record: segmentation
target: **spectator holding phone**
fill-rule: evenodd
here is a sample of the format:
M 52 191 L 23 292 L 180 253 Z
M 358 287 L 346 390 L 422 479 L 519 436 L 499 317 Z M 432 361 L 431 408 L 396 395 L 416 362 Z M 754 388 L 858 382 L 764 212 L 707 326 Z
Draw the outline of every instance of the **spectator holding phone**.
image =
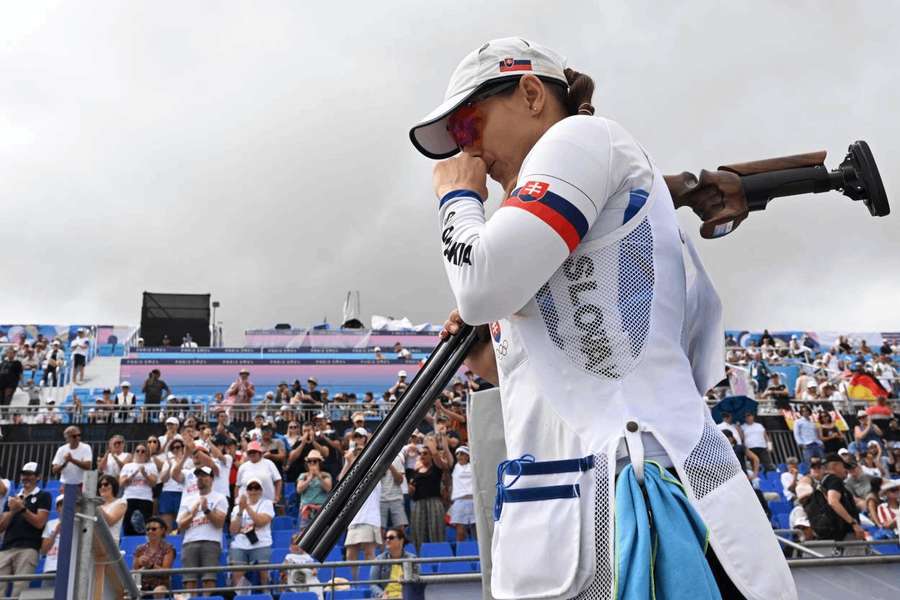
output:
M 270 562 L 272 547 L 271 523 L 275 515 L 274 506 L 271 500 L 264 498 L 262 481 L 256 477 L 250 477 L 246 483 L 245 492 L 239 496 L 236 508 L 232 516 L 229 530 L 233 538 L 229 551 L 229 565 L 264 564 Z M 232 586 L 241 587 L 244 571 L 234 570 L 232 574 Z M 260 570 L 259 574 L 262 585 L 267 585 L 269 581 L 269 572 Z

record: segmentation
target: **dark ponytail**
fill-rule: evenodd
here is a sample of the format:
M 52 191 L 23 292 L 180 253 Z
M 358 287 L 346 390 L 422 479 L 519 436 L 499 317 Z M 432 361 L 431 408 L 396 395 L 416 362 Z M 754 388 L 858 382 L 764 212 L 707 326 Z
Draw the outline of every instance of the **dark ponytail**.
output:
M 564 72 L 569 86 L 568 92 L 565 98 L 564 104 L 566 111 L 569 115 L 593 115 L 595 110 L 591 102 L 594 89 L 594 83 L 590 76 L 584 74 L 576 71 L 570 68 L 566 68 Z

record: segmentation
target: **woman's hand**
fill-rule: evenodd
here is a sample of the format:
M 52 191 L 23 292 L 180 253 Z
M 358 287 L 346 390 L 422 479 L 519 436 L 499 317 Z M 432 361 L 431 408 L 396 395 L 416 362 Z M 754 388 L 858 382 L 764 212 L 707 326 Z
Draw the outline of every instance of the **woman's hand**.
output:
M 497 371 L 496 357 L 490 341 L 489 327 L 484 324 L 482 334 L 470 350 L 465 360 L 466 366 L 479 376 L 495 385 L 499 385 L 499 377 Z M 453 309 L 439 334 L 442 340 L 446 340 L 452 335 L 456 335 L 464 324 L 457 309 Z
M 483 159 L 463 153 L 461 153 L 455 157 L 436 163 L 433 172 L 433 187 L 437 197 L 441 199 L 446 193 L 456 190 L 472 190 L 479 194 L 483 200 L 487 200 L 488 192 L 486 183 L 487 175 L 487 167 Z

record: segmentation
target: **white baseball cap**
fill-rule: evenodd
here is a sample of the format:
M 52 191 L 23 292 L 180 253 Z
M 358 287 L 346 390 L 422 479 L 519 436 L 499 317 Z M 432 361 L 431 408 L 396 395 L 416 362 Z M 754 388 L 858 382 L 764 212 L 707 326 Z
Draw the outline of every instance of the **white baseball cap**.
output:
M 565 74 L 565 59 L 552 50 L 521 38 L 511 37 L 489 41 L 467 55 L 458 65 L 452 75 L 442 103 L 410 129 L 410 138 L 416 149 L 429 158 L 436 159 L 448 158 L 459 152 L 459 148 L 447 129 L 447 117 L 476 93 L 502 80 L 516 78 L 528 73 L 541 77 L 556 80 L 568 86 Z
M 407 377 L 407 373 L 405 370 L 402 370 L 398 371 L 398 377 Z
M 130 389 L 131 385 L 130 382 L 126 381 L 122 381 L 124 382 L 121 382 L 120 387 L 124 388 L 125 387 L 129 387 Z

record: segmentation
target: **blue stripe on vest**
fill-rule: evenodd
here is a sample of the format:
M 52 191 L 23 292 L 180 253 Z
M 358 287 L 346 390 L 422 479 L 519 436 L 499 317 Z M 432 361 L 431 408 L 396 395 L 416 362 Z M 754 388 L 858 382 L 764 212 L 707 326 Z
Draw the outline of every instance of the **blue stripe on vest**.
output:
M 629 202 L 625 210 L 623 224 L 628 222 L 644 205 L 649 196 L 648 192 L 641 189 L 630 190 Z
M 548 486 L 520 489 L 506 489 L 503 493 L 503 502 L 531 502 L 558 499 L 567 499 L 580 497 L 580 487 L 577 483 L 572 485 L 564 485 Z
M 574 472 L 581 472 L 589 470 L 594 467 L 594 455 L 581 458 L 535 462 L 516 462 L 506 473 L 511 476 L 522 475 L 544 475 Z

